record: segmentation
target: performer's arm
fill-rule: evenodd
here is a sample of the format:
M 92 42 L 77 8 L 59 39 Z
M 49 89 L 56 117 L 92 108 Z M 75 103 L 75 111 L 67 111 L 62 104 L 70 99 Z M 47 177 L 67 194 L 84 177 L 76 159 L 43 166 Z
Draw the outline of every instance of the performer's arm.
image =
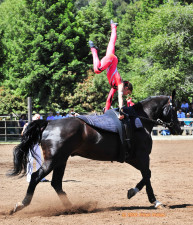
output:
M 105 110 L 105 112 L 110 109 L 110 107 L 112 103 L 113 97 L 115 93 L 117 90 L 113 88 L 111 88 L 111 89 L 108 96 L 106 103 Z
M 124 84 L 122 83 L 118 85 L 118 97 L 119 109 L 122 109 L 123 105 L 123 98 Z M 119 115 L 119 119 L 123 119 L 124 117 L 124 115 Z
M 24 123 L 23 129 L 21 133 L 21 135 L 22 137 L 24 132 L 27 127 L 28 123 L 26 123 L 25 125 Z

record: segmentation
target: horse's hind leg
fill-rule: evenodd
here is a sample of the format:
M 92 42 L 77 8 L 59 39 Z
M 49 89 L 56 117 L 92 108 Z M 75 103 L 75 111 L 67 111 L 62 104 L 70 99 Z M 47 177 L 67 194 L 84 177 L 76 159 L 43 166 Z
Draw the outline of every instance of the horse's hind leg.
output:
M 47 161 L 49 160 L 45 161 L 44 162 L 42 165 L 36 172 L 32 173 L 31 180 L 28 187 L 26 195 L 21 204 L 19 201 L 15 206 L 12 212 L 11 210 L 11 213 L 13 213 L 20 210 L 29 205 L 33 197 L 34 192 L 37 185 L 41 180 L 51 172 L 53 168 L 52 165 L 52 161 Z
M 62 165 L 55 167 L 54 167 L 52 179 L 51 184 L 53 188 L 54 188 L 62 202 L 65 207 L 70 208 L 72 205 L 68 199 L 66 193 L 63 191 L 62 186 L 62 180 L 64 173 L 66 165 L 66 162 L 65 164 L 61 166 Z

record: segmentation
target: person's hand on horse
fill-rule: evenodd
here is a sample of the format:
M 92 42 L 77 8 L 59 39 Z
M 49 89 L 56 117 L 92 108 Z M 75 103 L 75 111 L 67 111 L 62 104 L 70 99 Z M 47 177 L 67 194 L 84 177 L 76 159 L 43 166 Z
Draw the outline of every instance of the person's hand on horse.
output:
M 119 120 L 120 120 L 124 119 L 124 115 L 119 114 L 119 117 L 118 115 Z
M 119 117 L 118 115 L 119 120 L 125 119 L 124 118 L 124 114 L 122 113 L 123 111 L 123 107 L 124 107 L 123 105 L 120 109 L 119 107 Z

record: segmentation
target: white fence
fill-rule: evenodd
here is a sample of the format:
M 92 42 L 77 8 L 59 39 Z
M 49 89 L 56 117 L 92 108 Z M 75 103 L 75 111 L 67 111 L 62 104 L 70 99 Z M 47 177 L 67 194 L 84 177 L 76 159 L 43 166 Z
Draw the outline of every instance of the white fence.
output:
M 19 124 L 19 120 L 8 120 L 4 119 L 0 121 L 0 140 L 1 142 L 14 141 L 19 141 L 21 137 L 21 133 L 22 129 Z M 185 136 L 189 136 L 193 134 L 193 126 L 183 126 L 185 125 L 181 126 L 181 127 L 183 131 L 182 135 Z M 154 127 L 152 132 L 152 136 L 163 136 L 161 131 L 164 130 L 168 130 L 168 129 L 161 126 L 156 126 L 158 127 Z M 182 118 L 178 120 L 181 122 L 185 121 L 189 121 L 193 122 L 193 118 Z

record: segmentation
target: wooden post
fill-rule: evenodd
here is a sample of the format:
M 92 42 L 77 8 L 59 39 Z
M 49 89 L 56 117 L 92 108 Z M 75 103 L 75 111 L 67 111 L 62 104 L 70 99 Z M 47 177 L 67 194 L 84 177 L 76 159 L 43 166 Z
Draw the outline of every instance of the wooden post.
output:
M 32 104 L 31 97 L 26 98 L 28 99 L 28 123 L 32 121 Z

